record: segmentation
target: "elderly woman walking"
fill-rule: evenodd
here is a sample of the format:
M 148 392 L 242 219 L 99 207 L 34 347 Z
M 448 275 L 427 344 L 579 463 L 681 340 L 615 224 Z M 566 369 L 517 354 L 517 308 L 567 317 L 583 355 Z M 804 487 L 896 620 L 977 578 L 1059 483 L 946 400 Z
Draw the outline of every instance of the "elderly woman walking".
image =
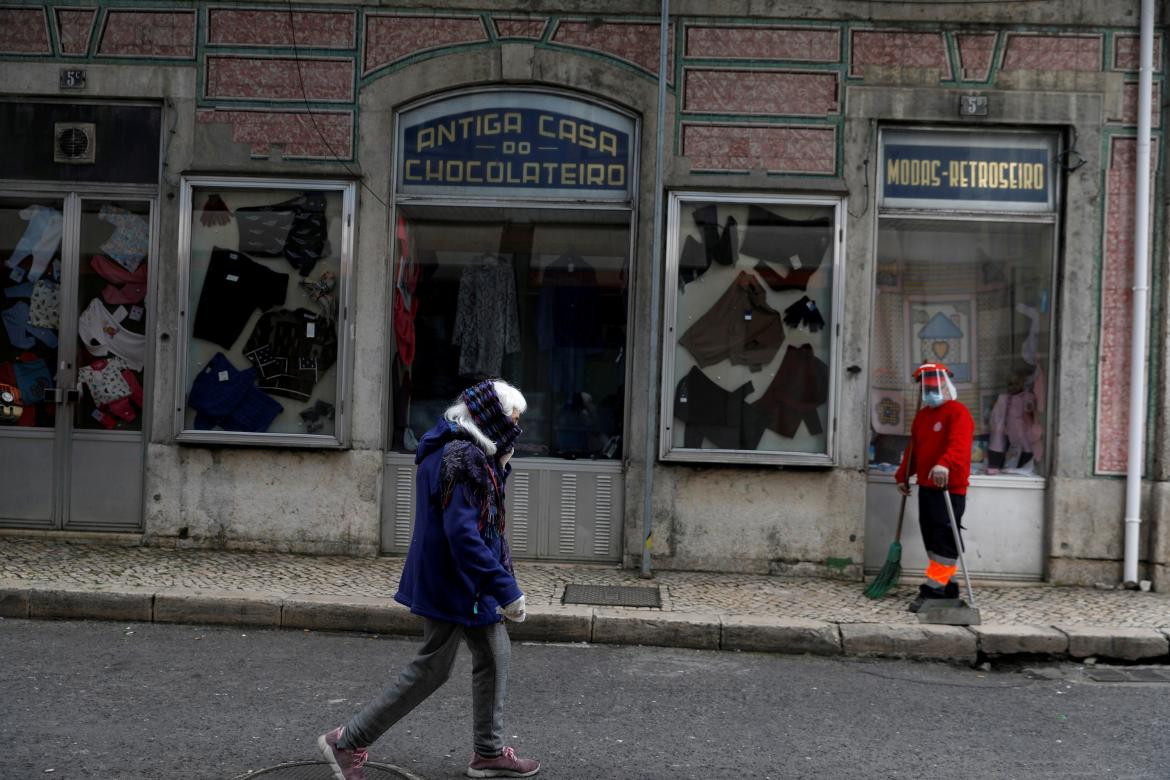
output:
M 419 443 L 416 455 L 416 516 L 412 540 L 395 599 L 423 618 L 423 642 L 415 659 L 400 673 L 397 681 L 343 725 L 319 737 L 318 744 L 337 780 L 363 780 L 368 747 L 446 681 L 462 640 L 472 653 L 474 752 L 466 774 L 470 777 L 530 777 L 539 771 L 538 761 L 520 757 L 502 742 L 502 716 L 511 646 L 502 619 L 525 620 L 525 599 L 515 580 L 505 534 L 504 483 L 512 468 L 508 464 L 521 429 L 517 423 L 527 404 L 519 390 L 500 380 L 488 380 L 467 389 Z

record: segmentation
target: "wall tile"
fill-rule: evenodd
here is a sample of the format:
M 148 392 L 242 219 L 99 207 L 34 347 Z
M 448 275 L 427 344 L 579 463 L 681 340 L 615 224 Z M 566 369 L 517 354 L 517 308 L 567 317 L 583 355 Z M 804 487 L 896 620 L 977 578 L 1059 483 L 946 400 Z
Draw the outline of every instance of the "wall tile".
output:
M 252 156 L 265 157 L 270 156 L 272 144 L 283 144 L 282 157 L 288 158 L 333 159 L 351 160 L 353 155 L 353 113 L 346 111 L 313 112 L 200 109 L 195 116 L 198 123 L 226 123 L 233 127 L 232 137 L 235 142 L 250 144 Z
M 205 95 L 211 98 L 233 98 L 326 101 L 353 101 L 353 63 L 349 60 L 302 58 L 298 60 L 291 58 L 216 56 L 208 55 Z
M 838 30 L 829 28 L 740 26 L 730 27 L 696 25 L 686 27 L 686 56 L 690 57 L 771 60 L 799 60 L 821 62 L 838 62 L 840 58 L 840 34 Z
M 287 9 L 277 10 L 252 10 L 220 8 L 209 8 L 207 38 L 209 44 L 248 46 L 286 46 L 332 48 L 352 48 L 355 44 L 356 12 L 295 11 L 290 15 Z
M 39 8 L 0 8 L 0 52 L 5 53 L 34 54 L 50 54 L 49 37 L 44 11 Z
M 682 154 L 688 158 L 694 171 L 750 171 L 759 169 L 779 173 L 832 174 L 836 173 L 836 129 L 831 127 L 739 125 L 684 123 L 682 129 Z
M 685 111 L 717 113 L 781 116 L 823 116 L 838 112 L 838 78 L 836 73 L 687 68 L 684 75 L 685 81 L 683 107 Z
M 364 71 L 368 72 L 420 52 L 441 47 L 487 40 L 487 34 L 480 19 L 475 17 L 403 16 L 369 15 L 366 21 Z

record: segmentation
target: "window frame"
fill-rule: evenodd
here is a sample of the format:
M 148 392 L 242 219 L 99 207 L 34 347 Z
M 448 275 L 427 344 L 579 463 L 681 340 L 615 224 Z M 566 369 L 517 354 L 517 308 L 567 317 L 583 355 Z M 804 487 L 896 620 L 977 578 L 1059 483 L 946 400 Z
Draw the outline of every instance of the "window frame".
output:
M 660 378 L 659 458 L 664 461 L 677 462 L 758 465 L 832 467 L 838 465 L 837 405 L 840 395 L 841 373 L 841 323 L 844 290 L 845 200 L 840 196 L 779 194 L 772 192 L 743 192 L 731 193 L 691 190 L 668 191 L 668 199 L 664 267 L 664 305 L 662 335 L 662 368 Z M 829 394 L 824 419 L 826 440 L 824 452 L 709 449 L 687 448 L 673 444 L 673 395 L 678 379 L 675 363 L 675 350 L 677 346 L 678 283 L 680 242 L 680 211 L 683 204 L 692 202 L 715 204 L 757 205 L 762 207 L 795 206 L 819 206 L 833 208 L 833 256 L 831 266 L 833 277 L 830 286 L 832 300 L 827 310 L 831 312 L 830 355 L 822 359 L 829 368 Z
M 349 416 L 352 385 L 353 333 L 350 317 L 357 186 L 356 182 L 339 179 L 320 179 L 183 175 L 180 184 L 177 268 L 179 276 L 177 336 L 181 341 L 176 350 L 174 440 L 182 444 L 223 444 L 294 448 L 345 449 L 351 446 Z M 341 235 L 333 244 L 339 260 L 337 291 L 338 310 L 336 324 L 338 344 L 334 430 L 332 434 L 308 433 L 213 431 L 195 430 L 186 426 L 187 397 L 192 377 L 188 375 L 189 337 L 194 312 L 189 312 L 191 285 L 191 240 L 195 188 L 213 188 L 225 190 L 266 190 L 282 193 L 316 191 L 341 193 Z

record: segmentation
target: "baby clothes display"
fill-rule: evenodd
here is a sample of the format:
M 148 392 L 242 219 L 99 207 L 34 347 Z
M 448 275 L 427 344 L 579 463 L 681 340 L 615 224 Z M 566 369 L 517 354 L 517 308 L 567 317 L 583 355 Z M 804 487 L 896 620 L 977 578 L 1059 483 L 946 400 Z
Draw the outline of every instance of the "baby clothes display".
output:
M 252 432 L 264 432 L 283 410 L 283 406 L 255 386 L 256 369 L 250 368 L 240 371 L 221 353 L 217 352 L 195 378 L 188 399 L 189 406 L 196 411 L 194 426 L 197 430 L 209 430 L 216 427 L 231 431 Z
M 784 331 L 780 314 L 765 302 L 766 292 L 755 276 L 747 272 L 740 272 L 736 279 L 706 313 L 690 326 L 678 342 L 695 357 L 698 365 L 704 367 L 728 358 L 735 365 L 747 365 L 751 371 L 758 371 L 775 356 L 784 340 Z
M 272 394 L 307 401 L 322 374 L 332 366 L 337 356 L 337 336 L 334 324 L 319 314 L 302 308 L 294 310 L 284 309 L 268 312 L 261 316 L 243 348 L 244 355 L 255 365 L 258 387 Z
M 26 404 L 38 404 L 45 400 L 46 391 L 52 386 L 52 376 L 45 361 L 29 353 L 24 353 L 20 358 L 11 364 L 15 383 L 19 390 L 22 400 Z
M 108 240 L 101 246 L 101 251 L 126 270 L 132 273 L 137 270 L 149 251 L 149 226 L 144 218 L 112 204 L 104 204 L 99 213 L 99 218 L 115 226 L 115 230 Z
M 1010 446 L 1020 449 L 1017 467 L 1021 468 L 1034 458 L 1040 462 L 1043 457 L 1043 429 L 1036 419 L 1037 399 L 1031 390 L 1022 389 L 1017 392 L 999 394 L 991 413 L 990 426 L 990 438 L 988 444 L 988 464 L 993 469 L 1003 468 L 1006 452 Z
M 50 348 L 56 348 L 58 341 L 56 332 L 50 329 L 29 324 L 30 305 L 22 300 L 12 306 L 0 313 L 0 319 L 3 323 L 10 344 L 19 349 L 28 349 L 33 347 L 38 340 Z
M 59 284 L 43 278 L 35 283 L 30 298 L 28 320 L 29 325 L 56 331 L 59 326 Z
M 125 421 L 133 421 L 136 417 L 135 407 L 141 409 L 143 401 L 143 391 L 134 372 L 125 361 L 116 356 L 108 359 L 99 359 L 79 370 L 77 379 L 88 388 L 97 411 L 95 417 L 105 428 L 113 428 L 116 424 L 115 417 Z
M 752 404 L 767 427 L 784 437 L 794 437 L 800 424 L 804 423 L 810 433 L 816 435 L 822 433 L 823 427 L 817 408 L 827 402 L 829 393 L 829 367 L 815 355 L 810 344 L 797 347 L 789 346 L 773 381 L 761 397 Z
M 145 298 L 147 290 L 147 264 L 140 264 L 135 272 L 130 272 L 102 255 L 93 255 L 89 262 L 90 268 L 109 284 L 101 290 L 101 297 L 107 303 L 114 305 L 139 303 Z
M 95 356 L 105 356 L 111 353 L 120 357 L 135 371 L 142 371 L 144 364 L 146 340 L 144 335 L 130 331 L 122 327 L 121 322 L 129 315 L 125 307 L 119 306 L 112 315 L 99 299 L 94 298 L 79 317 L 78 328 L 78 335 L 88 351 Z
M 230 349 L 240 334 L 255 308 L 266 309 L 284 304 L 289 274 L 278 273 L 253 260 L 243 253 L 216 247 L 212 251 L 196 310 L 193 332 L 194 336 Z
M 488 257 L 477 264 L 466 267 L 460 277 L 452 342 L 460 347 L 458 372 L 462 375 L 500 376 L 504 356 L 521 350 L 515 279 L 511 266 L 500 258 Z
M 34 282 L 42 277 L 60 244 L 62 235 L 62 214 L 54 208 L 38 205 L 32 205 L 19 211 L 19 216 L 29 224 L 6 264 L 7 268 L 16 268 L 27 257 L 32 257 L 31 268 L 27 275 L 27 279 Z
M 705 438 L 721 449 L 754 450 L 758 445 L 764 430 L 760 416 L 744 399 L 755 390 L 750 380 L 731 392 L 726 391 L 710 379 L 697 367 L 693 367 L 675 387 L 674 417 L 686 423 L 684 434 L 684 446 L 688 448 L 700 448 Z

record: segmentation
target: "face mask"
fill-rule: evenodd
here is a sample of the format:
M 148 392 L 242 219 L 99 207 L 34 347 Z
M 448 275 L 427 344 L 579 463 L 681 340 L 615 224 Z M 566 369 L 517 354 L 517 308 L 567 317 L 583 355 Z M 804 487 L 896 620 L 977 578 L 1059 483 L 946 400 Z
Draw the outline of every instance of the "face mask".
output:
M 941 390 L 924 390 L 923 395 L 923 401 L 927 406 L 936 407 L 943 405 L 945 399 Z

